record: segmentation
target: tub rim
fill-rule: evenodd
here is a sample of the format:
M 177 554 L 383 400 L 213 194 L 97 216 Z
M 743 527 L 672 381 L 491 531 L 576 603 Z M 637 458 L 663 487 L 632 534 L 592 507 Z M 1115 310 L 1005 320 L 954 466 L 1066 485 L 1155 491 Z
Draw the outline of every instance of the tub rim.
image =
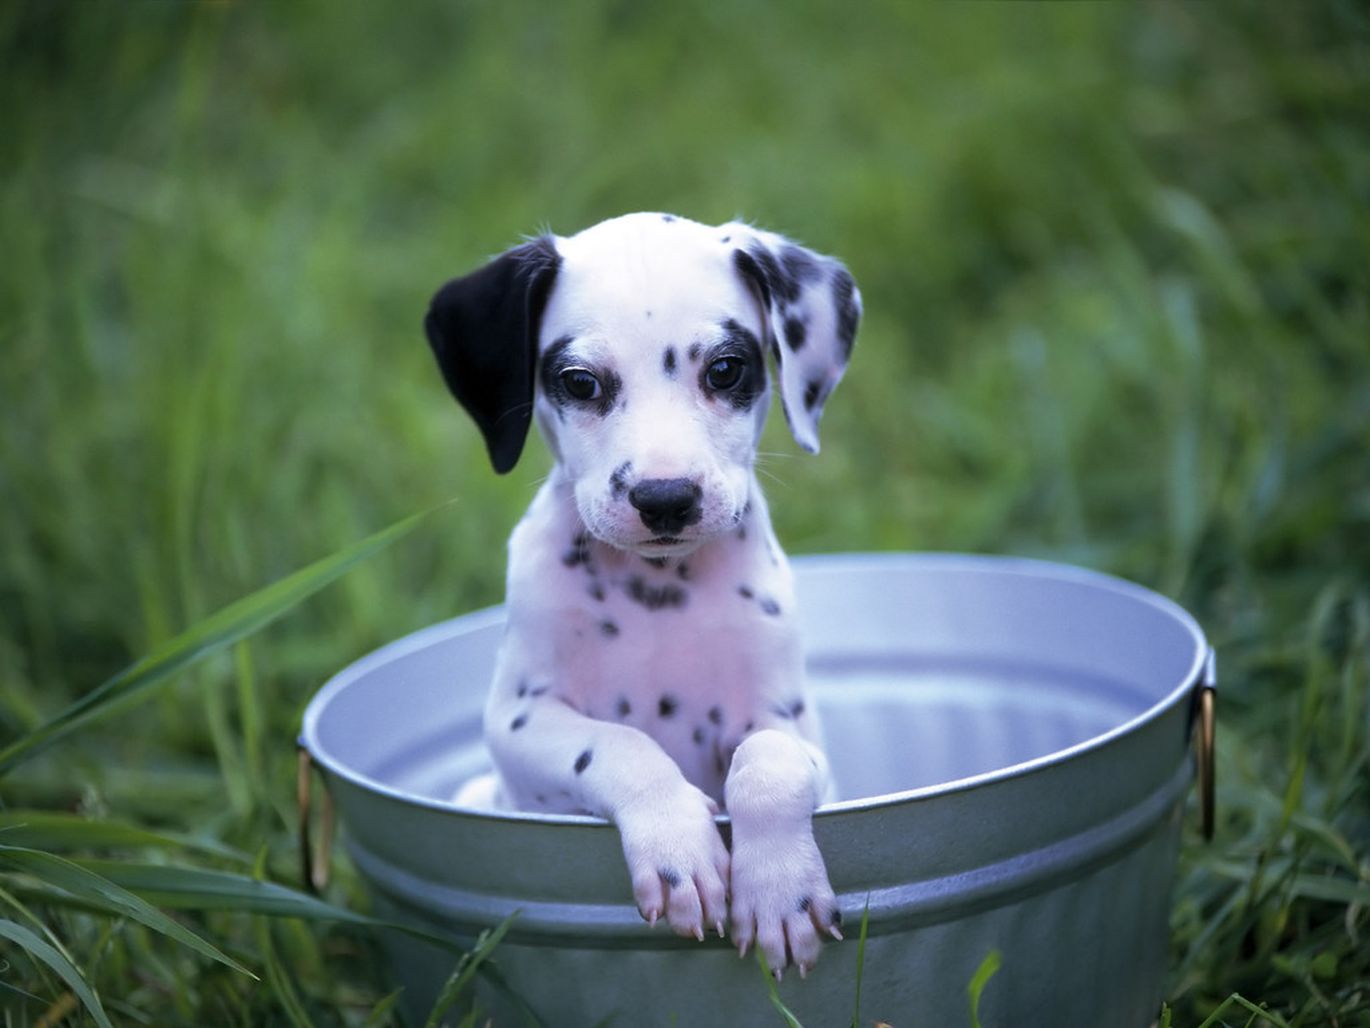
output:
M 1044 559 L 1003 555 L 906 551 L 856 551 L 797 555 L 789 558 L 794 567 L 839 570 L 876 566 L 883 569 L 913 565 L 919 568 L 1036 578 L 1096 587 L 1142 603 L 1170 617 L 1186 631 L 1194 644 L 1194 658 L 1176 686 L 1142 712 L 1104 732 L 1067 747 L 978 774 L 910 789 L 825 803 L 815 809 L 813 818 L 825 820 L 848 813 L 882 808 L 990 787 L 1000 782 L 1025 777 L 1107 746 L 1158 718 L 1201 688 L 1214 688 L 1214 653 L 1196 619 L 1176 602 L 1147 587 L 1104 572 Z M 362 790 L 408 806 L 434 811 L 442 815 L 490 821 L 613 828 L 611 821 L 594 815 L 479 810 L 411 793 L 378 780 L 335 759 L 319 742 L 319 720 L 333 697 L 373 669 L 452 635 L 455 628 L 481 630 L 504 620 L 504 603 L 473 610 L 413 631 L 359 657 L 333 674 L 312 696 L 304 712 L 298 741 L 326 777 L 337 777 Z M 731 821 L 725 812 L 714 817 L 720 825 Z

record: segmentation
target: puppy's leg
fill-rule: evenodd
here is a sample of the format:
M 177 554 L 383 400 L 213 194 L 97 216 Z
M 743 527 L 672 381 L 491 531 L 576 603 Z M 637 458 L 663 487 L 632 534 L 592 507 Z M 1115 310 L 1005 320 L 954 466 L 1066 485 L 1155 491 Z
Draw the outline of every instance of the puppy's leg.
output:
M 745 738 L 736 750 L 725 786 L 726 805 L 732 821 L 731 910 L 732 939 L 743 955 L 754 941 L 777 979 L 789 961 L 797 965 L 802 976 L 817 961 L 822 932 L 840 939 L 840 915 L 821 855 L 813 839 L 811 817 L 827 778 L 827 764 L 819 748 L 780 728 L 765 728 Z
M 730 857 L 713 820 L 718 805 L 684 778 L 679 768 L 654 740 L 635 728 L 585 717 L 560 700 L 549 695 L 508 722 L 487 725 L 487 738 L 512 801 L 534 810 L 539 798 L 611 819 L 619 829 L 636 902 L 643 917 L 652 924 L 664 914 L 675 934 L 703 939 L 706 924 L 723 934 Z

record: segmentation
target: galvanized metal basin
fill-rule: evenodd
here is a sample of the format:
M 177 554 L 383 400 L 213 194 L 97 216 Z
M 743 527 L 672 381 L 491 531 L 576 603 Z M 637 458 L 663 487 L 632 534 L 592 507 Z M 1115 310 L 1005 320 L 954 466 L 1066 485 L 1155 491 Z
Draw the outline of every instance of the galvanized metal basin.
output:
M 1211 673 L 1211 653 L 1198 625 L 1177 605 L 1132 583 L 1060 565 L 992 557 L 846 554 L 796 560 L 810 677 L 841 799 L 818 810 L 813 824 L 848 926 L 847 942 L 831 942 L 806 982 L 787 975 L 779 995 L 809 1028 L 850 1024 L 857 998 L 857 931 L 869 910 L 860 1000 L 861 1021 L 943 1027 L 970 1023 L 966 986 L 989 952 L 997 949 L 1002 964 L 981 995 L 982 1023 L 1144 1026 L 1156 1019 L 1165 968 L 1169 904 L 1184 798 L 1192 776 L 1190 737 L 1197 696 Z M 502 627 L 502 611 L 493 608 L 418 631 L 358 661 L 328 682 L 305 711 L 303 740 L 336 799 L 350 856 L 371 885 L 378 914 L 470 936 L 522 911 L 496 956 L 508 984 L 550 1025 L 778 1025 L 758 966 L 721 941 L 684 942 L 637 916 L 615 828 L 593 818 L 467 812 L 446 803 L 460 782 L 489 766 L 481 738 L 481 709 Z M 451 968 L 452 956 L 398 936 L 392 943 L 393 968 L 415 1009 L 425 1009 Z M 482 982 L 479 1003 L 500 1024 L 523 1023 L 505 999 Z

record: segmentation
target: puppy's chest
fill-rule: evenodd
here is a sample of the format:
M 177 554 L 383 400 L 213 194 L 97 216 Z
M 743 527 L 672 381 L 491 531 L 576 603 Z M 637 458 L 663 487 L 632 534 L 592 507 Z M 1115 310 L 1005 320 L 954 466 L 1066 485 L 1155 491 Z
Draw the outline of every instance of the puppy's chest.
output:
M 764 660 L 768 639 L 781 629 L 791 599 L 772 575 L 719 567 L 705 573 L 688 561 L 648 562 L 632 555 L 615 566 L 591 566 L 559 576 L 559 599 L 549 625 L 561 658 L 580 663 L 586 672 L 582 687 L 595 692 L 595 682 L 688 679 L 692 691 L 730 690 L 755 677 L 755 665 Z
M 744 537 L 721 541 L 683 558 L 648 559 L 608 548 L 578 533 L 558 547 L 544 541 L 511 568 L 509 610 L 520 622 L 514 635 L 529 647 L 528 670 L 552 673 L 563 696 L 591 716 L 615 719 L 628 707 L 635 713 L 649 708 L 673 714 L 694 706 L 705 720 L 717 706 L 742 715 L 791 671 L 790 651 L 798 648 L 793 626 L 794 602 L 788 569 L 778 551 L 759 540 L 749 546 Z

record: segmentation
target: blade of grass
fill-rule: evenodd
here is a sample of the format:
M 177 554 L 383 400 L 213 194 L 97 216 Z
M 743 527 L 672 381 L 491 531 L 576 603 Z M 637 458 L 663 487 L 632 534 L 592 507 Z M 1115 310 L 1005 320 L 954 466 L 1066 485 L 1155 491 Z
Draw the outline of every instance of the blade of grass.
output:
M 204 839 L 178 833 L 154 832 L 120 821 L 93 821 L 77 815 L 33 810 L 0 811 L 0 843 L 42 850 L 101 849 L 182 849 L 201 853 L 243 864 L 251 863 L 246 853 L 211 839 Z
M 401 987 L 385 996 L 375 1004 L 363 1023 L 362 1028 L 384 1028 L 394 1022 L 391 1013 L 405 990 Z
M 268 984 L 295 1028 L 313 1028 L 313 1024 L 286 969 L 281 965 L 276 953 L 271 931 L 272 920 L 259 916 L 255 921 L 255 935 Z
M 8 939 L 47 966 L 64 980 L 101 1028 L 113 1028 L 98 997 L 75 965 L 54 947 L 26 927 L 6 919 L 0 919 L 0 936 Z
M 446 935 L 405 924 L 376 919 L 333 904 L 288 887 L 239 874 L 208 869 L 178 867 L 107 860 L 80 860 L 80 864 L 157 906 L 173 909 L 230 911 L 318 921 L 336 921 L 364 926 L 394 929 L 449 949 L 462 949 L 460 941 Z
M 493 929 L 482 932 L 472 949 L 462 955 L 432 1008 L 424 1028 L 438 1028 L 446 1012 L 455 1004 L 470 981 L 507 933 L 518 915 L 517 911 Z
M 1284 1028 L 1289 1028 L 1289 1023 L 1283 1018 L 1274 1012 L 1263 1009 L 1235 992 L 1228 996 L 1197 1028 L 1210 1028 L 1217 1023 L 1222 1012 L 1232 1005 L 1239 1006 L 1253 1015 L 1252 1021 L 1258 1018 L 1265 1022 Z
M 255 797 L 267 796 L 264 754 L 266 746 L 266 729 L 263 721 L 258 686 L 250 644 L 244 640 L 234 646 L 235 678 L 243 750 L 250 789 Z
M 0 845 L 0 861 L 16 867 L 48 884 L 60 888 L 78 899 L 99 905 L 111 913 L 131 919 L 239 972 L 255 978 L 248 969 L 196 934 L 170 918 L 142 899 L 98 874 L 56 855 L 24 848 Z
M 860 1022 L 860 1011 L 865 949 L 869 925 L 869 894 L 865 904 L 859 932 L 856 961 L 855 994 L 853 1016 L 851 1024 L 852 1028 L 859 1028 Z
M 1351 905 L 1370 906 L 1370 882 L 1358 881 L 1339 877 L 1321 876 L 1310 873 L 1289 873 L 1293 868 L 1284 862 L 1277 862 L 1266 869 L 1281 879 L 1291 895 L 1299 898 L 1323 900 Z M 1254 865 L 1235 861 L 1216 861 L 1206 865 L 1213 873 L 1237 882 L 1247 882 L 1254 873 Z
M 756 959 L 767 988 L 770 1001 L 772 1005 L 782 1017 L 788 1028 L 804 1028 L 801 1024 L 780 998 L 775 977 L 768 966 L 761 948 L 757 946 L 756 953 Z
M 1001 956 L 998 950 L 994 949 L 987 954 L 971 979 L 967 987 L 967 992 L 969 1000 L 971 1021 L 973 1028 L 981 1028 L 981 1022 L 979 1016 L 979 1006 L 983 991 L 989 981 L 1000 968 L 1001 964 Z
M 275 943 L 272 935 L 275 924 L 273 920 L 259 916 L 254 919 L 254 933 L 269 986 L 285 1011 L 288 1018 L 295 1028 L 313 1028 L 312 1022 L 300 998 L 289 971 L 282 966 L 276 955 Z M 267 850 L 264 846 L 258 853 L 254 863 L 253 874 L 256 881 L 264 878 L 266 872 Z
M 480 972 L 483 978 L 499 992 L 503 999 L 518 1010 L 525 1023 L 533 1028 L 547 1028 L 546 1024 L 508 982 L 495 962 L 489 961 L 481 965 Z M 613 1015 L 604 1022 L 613 1021 Z
M 132 698 L 171 678 L 174 674 L 206 656 L 235 643 L 272 622 L 363 561 L 371 557 L 414 529 L 427 516 L 447 504 L 410 516 L 233 603 L 172 638 L 151 653 L 82 697 L 51 721 L 20 738 L 0 752 L 0 775 L 41 751 Z

